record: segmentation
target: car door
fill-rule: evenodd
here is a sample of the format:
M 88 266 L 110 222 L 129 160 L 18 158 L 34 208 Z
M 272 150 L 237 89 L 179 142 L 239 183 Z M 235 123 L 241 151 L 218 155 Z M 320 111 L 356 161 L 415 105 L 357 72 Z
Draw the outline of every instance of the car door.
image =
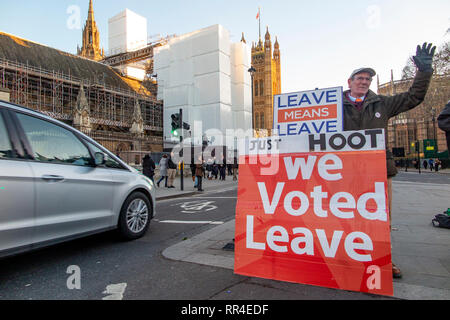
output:
M 102 170 L 94 166 L 91 154 L 87 148 L 72 131 L 48 120 L 17 112 L 16 120 L 24 135 L 24 139 L 28 145 L 34 159 L 30 164 L 35 177 L 36 195 L 36 213 L 34 242 L 46 242 L 62 238 L 85 234 L 111 227 L 113 188 L 111 175 L 108 170 Z
M 28 249 L 32 241 L 32 236 L 34 225 L 35 190 L 33 174 L 29 164 L 23 157 L 23 150 L 18 150 L 20 147 L 15 130 L 6 111 L 0 108 L 0 256 L 17 251 Z

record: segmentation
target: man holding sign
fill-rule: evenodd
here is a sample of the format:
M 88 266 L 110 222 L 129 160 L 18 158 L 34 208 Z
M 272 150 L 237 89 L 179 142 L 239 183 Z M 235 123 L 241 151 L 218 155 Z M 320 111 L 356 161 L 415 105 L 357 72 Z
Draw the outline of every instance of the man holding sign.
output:
M 413 58 L 414 63 L 418 69 L 412 85 L 408 92 L 403 93 L 392 96 L 384 96 L 376 94 L 369 89 L 373 77 L 376 73 L 372 68 L 364 68 L 358 69 L 352 72 L 348 80 L 349 90 L 344 93 L 343 101 L 344 111 L 344 131 L 378 128 L 385 128 L 387 142 L 387 127 L 389 119 L 401 113 L 414 108 L 424 101 L 433 72 L 432 62 L 436 47 L 432 48 L 432 44 L 424 43 L 422 47 L 418 46 L 416 54 Z M 392 152 L 388 149 L 386 153 L 388 184 L 389 210 L 391 208 L 392 198 L 392 179 L 397 173 Z M 393 275 L 396 279 L 401 277 L 401 270 L 393 264 Z
M 235 272 L 244 275 L 349 290 L 388 295 L 393 295 L 392 275 L 399 277 L 401 272 L 391 262 L 390 225 L 391 179 L 396 173 L 391 153 L 385 150 L 385 130 L 389 118 L 415 107 L 423 101 L 432 75 L 431 61 L 435 50 L 425 44 L 418 49 L 414 60 L 419 69 L 409 92 L 390 97 L 377 95 L 368 89 L 375 71 L 369 68 L 356 69 L 350 76 L 349 83 L 350 90 L 344 93 L 338 88 L 331 88 L 278 95 L 274 98 L 274 129 L 278 131 L 278 136 L 241 141 L 246 145 L 240 147 L 240 178 L 236 211 Z

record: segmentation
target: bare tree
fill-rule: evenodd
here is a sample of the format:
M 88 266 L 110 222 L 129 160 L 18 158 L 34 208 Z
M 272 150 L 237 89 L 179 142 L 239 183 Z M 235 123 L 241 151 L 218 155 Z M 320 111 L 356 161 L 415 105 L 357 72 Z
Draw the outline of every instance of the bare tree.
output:
M 450 75 L 450 42 L 446 42 L 438 48 L 437 52 L 434 57 L 433 61 L 434 75 Z M 415 77 L 416 71 L 416 67 L 413 61 L 412 56 L 410 56 L 407 61 L 405 66 L 402 71 L 402 80 L 411 79 Z
M 412 56 L 410 56 L 406 63 L 406 64 L 402 71 L 402 75 L 401 79 L 403 80 L 410 79 L 414 78 L 416 73 L 416 67 L 413 61 Z
M 435 70 L 435 73 L 439 75 L 450 75 L 450 42 L 447 42 L 440 46 L 433 60 L 433 66 Z

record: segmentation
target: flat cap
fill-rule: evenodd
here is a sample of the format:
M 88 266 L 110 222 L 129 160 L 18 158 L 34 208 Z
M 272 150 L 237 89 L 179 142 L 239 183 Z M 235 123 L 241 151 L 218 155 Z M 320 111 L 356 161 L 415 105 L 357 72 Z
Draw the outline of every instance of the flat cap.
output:
M 370 77 L 374 77 L 376 74 L 375 70 L 371 68 L 360 68 L 355 70 L 351 73 L 351 74 L 349 78 L 354 78 L 352 77 L 359 73 L 366 72 L 368 73 L 372 76 Z

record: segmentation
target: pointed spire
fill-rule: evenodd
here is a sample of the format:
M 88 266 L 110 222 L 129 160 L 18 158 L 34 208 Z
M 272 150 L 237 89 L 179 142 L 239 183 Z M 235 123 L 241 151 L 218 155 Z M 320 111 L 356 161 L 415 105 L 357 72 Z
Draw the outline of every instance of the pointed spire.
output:
M 88 20 L 92 21 L 96 20 L 94 18 L 94 13 L 92 0 L 90 0 L 89 4 L 88 19 Z
M 244 32 L 242 32 L 241 42 L 246 43 L 245 37 L 244 36 Z
M 82 46 L 79 51 L 77 51 L 78 55 L 97 61 L 101 60 L 105 56 L 100 47 L 99 31 L 94 18 L 93 1 L 89 0 L 89 5 L 88 16 L 82 32 L 83 36 L 82 40 Z
M 270 40 L 271 37 L 270 36 L 269 29 L 268 31 L 268 26 L 266 26 L 266 30 L 265 39 L 266 41 Z
M 274 46 L 275 47 L 273 48 L 278 50 L 279 48 L 279 44 L 277 39 L 277 35 L 275 39 L 276 39 Z
M 391 69 L 391 82 L 390 80 L 391 88 L 391 95 L 394 95 L 395 93 L 394 79 L 393 74 L 393 69 Z

